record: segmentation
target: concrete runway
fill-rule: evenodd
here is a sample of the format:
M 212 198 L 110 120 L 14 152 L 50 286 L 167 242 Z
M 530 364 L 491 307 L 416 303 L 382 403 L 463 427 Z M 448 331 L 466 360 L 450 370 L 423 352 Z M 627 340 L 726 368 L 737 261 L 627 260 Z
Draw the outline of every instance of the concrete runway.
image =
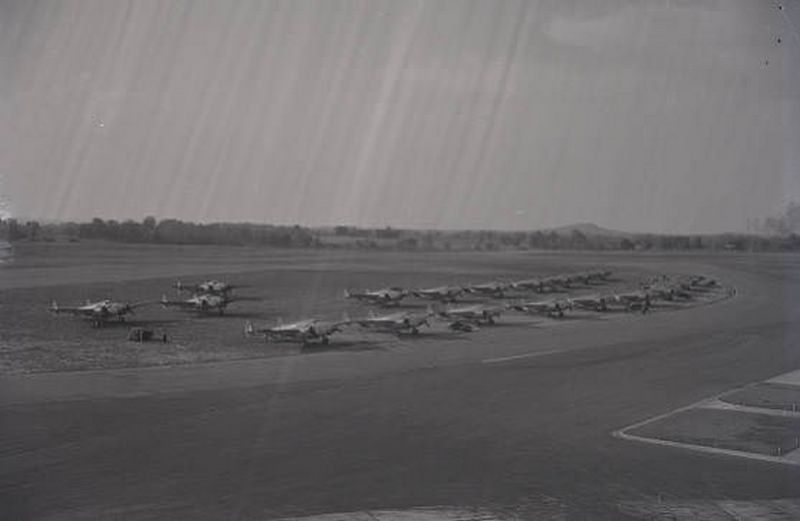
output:
M 647 269 L 696 272 L 717 276 L 738 289 L 737 297 L 705 307 L 609 320 L 577 320 L 555 327 L 507 326 L 446 341 L 435 338 L 399 342 L 390 349 L 366 352 L 336 352 L 182 367 L 0 377 L 0 517 L 4 519 L 268 519 L 340 512 L 389 511 L 443 506 L 475 513 L 474 518 L 569 519 L 637 519 L 629 505 L 665 502 L 759 502 L 800 498 L 800 468 L 641 444 L 612 437 L 614 430 L 737 387 L 799 368 L 800 265 L 790 256 L 674 256 L 641 256 L 635 260 Z

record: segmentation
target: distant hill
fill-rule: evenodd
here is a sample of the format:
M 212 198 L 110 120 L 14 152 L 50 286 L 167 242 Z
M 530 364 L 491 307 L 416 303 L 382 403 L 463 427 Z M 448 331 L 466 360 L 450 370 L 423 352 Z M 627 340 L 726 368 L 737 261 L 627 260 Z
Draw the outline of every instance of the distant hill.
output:
M 578 223 L 545 230 L 545 232 L 554 232 L 560 235 L 568 235 L 577 230 L 588 237 L 598 237 L 598 236 L 622 238 L 627 237 L 629 238 L 634 236 L 634 234 L 626 232 L 604 228 L 593 223 Z

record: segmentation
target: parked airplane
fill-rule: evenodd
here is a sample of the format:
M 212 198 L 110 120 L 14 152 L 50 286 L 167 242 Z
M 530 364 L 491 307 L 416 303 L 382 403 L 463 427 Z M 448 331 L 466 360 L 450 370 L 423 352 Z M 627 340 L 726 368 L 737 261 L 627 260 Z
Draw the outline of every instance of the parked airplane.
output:
M 663 300 L 672 301 L 678 298 L 684 299 L 685 300 L 692 299 L 692 294 L 678 285 L 650 284 L 646 284 L 641 287 L 645 291 L 653 298 Z
M 457 286 L 440 286 L 438 287 L 412 290 L 411 293 L 418 298 L 441 301 L 442 302 L 454 302 L 465 291 L 464 288 Z
M 567 302 L 570 309 L 581 309 L 601 312 L 608 310 L 608 303 L 609 297 L 603 296 L 582 296 L 568 299 Z
M 178 280 L 172 286 L 179 291 L 185 291 L 200 294 L 212 294 L 219 295 L 226 294 L 234 290 L 234 289 L 243 287 L 244 286 L 231 284 L 217 280 L 207 280 L 199 283 L 191 284 L 185 284 Z
M 571 285 L 571 282 L 569 277 L 565 275 L 557 275 L 546 277 L 541 279 L 543 284 L 548 287 L 560 289 L 569 289 Z
M 53 300 L 49 311 L 55 314 L 66 313 L 83 318 L 91 320 L 94 327 L 100 327 L 105 323 L 114 320 L 124 322 L 127 314 L 133 314 L 137 308 L 151 304 L 153 302 L 143 302 L 134 304 L 115 301 L 107 299 L 99 301 L 93 302 L 87 300 L 84 305 L 75 307 L 61 307 Z
M 511 283 L 511 287 L 516 290 L 533 291 L 538 293 L 555 292 L 560 290 L 556 285 L 545 283 L 543 279 L 537 278 L 533 278 L 531 279 L 527 279 L 516 281 Z
M 379 332 L 398 334 L 410 334 L 414 335 L 418 334 L 421 326 L 429 326 L 429 319 L 432 314 L 431 310 L 424 315 L 405 312 L 401 312 L 384 315 L 378 315 L 371 313 L 367 318 L 351 321 L 364 328 Z
M 495 324 L 497 320 L 508 307 L 503 306 L 480 304 L 458 307 L 451 307 L 437 310 L 437 314 L 441 317 L 455 321 L 452 323 L 463 322 L 478 324 L 486 324 L 490 325 Z
M 689 281 L 689 285 L 695 288 L 710 288 L 714 287 L 718 285 L 718 283 L 715 279 L 707 277 L 703 275 L 697 275 L 699 276 L 692 277 Z
M 336 322 L 330 321 L 325 321 L 312 318 L 287 324 L 279 323 L 273 327 L 254 328 L 253 324 L 248 321 L 245 327 L 245 334 L 248 336 L 263 335 L 266 341 L 279 342 L 299 342 L 306 346 L 314 341 L 318 341 L 324 345 L 329 344 L 331 335 L 335 333 L 340 332 L 342 327 L 350 323 L 349 319 Z
M 353 291 L 345 290 L 344 294 L 345 298 L 368 302 L 383 305 L 399 305 L 400 301 L 408 295 L 408 291 L 402 288 L 396 287 L 390 287 L 382 289 L 376 290 Z
M 480 284 L 471 284 L 465 287 L 464 290 L 469 293 L 493 297 L 494 298 L 503 298 L 504 292 L 510 288 L 512 284 L 496 281 Z
M 592 270 L 586 273 L 591 280 L 600 281 L 607 281 L 613 274 L 613 270 L 601 269 L 599 270 Z
M 202 313 L 210 313 L 215 312 L 222 315 L 229 304 L 239 299 L 234 299 L 226 294 L 198 293 L 187 299 L 170 301 L 165 294 L 162 296 L 161 303 L 163 307 L 168 308 L 173 307 L 185 311 L 190 311 Z
M 568 303 L 552 299 L 551 300 L 522 302 L 512 305 L 512 308 L 518 311 L 532 314 L 536 314 L 546 316 L 553 318 L 564 318 L 564 310 L 568 307 Z
M 650 310 L 652 306 L 652 302 L 653 298 L 649 292 L 645 291 L 635 291 L 621 294 L 616 294 L 612 297 L 614 301 L 623 305 L 628 312 L 639 308 L 643 314 Z

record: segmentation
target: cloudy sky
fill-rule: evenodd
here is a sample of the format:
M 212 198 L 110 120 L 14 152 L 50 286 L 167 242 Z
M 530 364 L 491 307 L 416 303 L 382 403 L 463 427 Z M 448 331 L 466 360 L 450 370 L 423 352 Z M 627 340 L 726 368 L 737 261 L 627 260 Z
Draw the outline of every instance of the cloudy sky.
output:
M 0 0 L 0 205 L 17 216 L 50 219 L 173 217 L 191 220 L 455 228 L 539 228 L 584 221 L 633 231 L 708 232 L 746 229 L 748 220 L 777 212 L 788 199 L 800 199 L 800 4 L 796 1 L 739 0 L 343 1 L 74 1 Z

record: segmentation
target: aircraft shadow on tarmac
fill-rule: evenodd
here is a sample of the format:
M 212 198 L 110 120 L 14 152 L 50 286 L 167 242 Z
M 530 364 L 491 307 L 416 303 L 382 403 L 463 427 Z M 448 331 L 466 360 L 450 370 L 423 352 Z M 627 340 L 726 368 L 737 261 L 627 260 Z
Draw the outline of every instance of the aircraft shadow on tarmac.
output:
M 143 328 L 154 327 L 161 327 L 169 325 L 175 325 L 183 321 L 179 319 L 137 319 L 133 320 L 129 319 L 124 321 L 103 321 L 99 327 L 95 327 L 92 329 L 127 329 L 137 327 Z
M 382 350 L 386 347 L 373 340 L 332 340 L 329 344 L 316 343 L 299 346 L 299 353 L 306 355 L 318 353 L 335 352 L 361 352 Z
M 578 314 L 565 313 L 564 317 L 553 319 L 551 320 L 568 322 L 579 321 L 600 321 L 606 319 L 603 317 L 614 314 L 625 311 L 617 311 L 607 310 L 600 312 L 578 312 Z
M 191 315 L 191 319 L 200 319 L 204 320 L 211 319 L 259 319 L 263 318 L 263 313 L 254 311 L 227 311 L 222 315 L 212 312 L 208 313 Z

